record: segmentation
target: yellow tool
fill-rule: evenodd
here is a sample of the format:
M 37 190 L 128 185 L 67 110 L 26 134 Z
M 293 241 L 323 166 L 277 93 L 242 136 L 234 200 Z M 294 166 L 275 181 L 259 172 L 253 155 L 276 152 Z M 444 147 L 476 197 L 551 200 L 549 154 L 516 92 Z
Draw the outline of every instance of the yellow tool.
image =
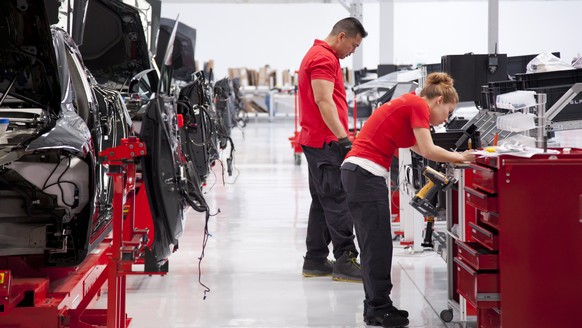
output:
M 430 167 L 426 167 L 423 172 L 423 174 L 429 182 L 417 193 L 409 203 L 412 207 L 418 211 L 426 218 L 427 226 L 424 241 L 420 244 L 424 247 L 433 248 L 432 237 L 432 232 L 435 218 L 439 216 L 439 211 L 433 204 L 433 199 L 438 193 L 438 192 L 446 190 L 456 183 L 456 179 L 452 178 L 448 178 L 440 172 Z
M 426 217 L 439 217 L 439 210 L 432 204 L 433 198 L 437 195 L 439 191 L 443 191 L 451 187 L 456 183 L 456 179 L 452 178 L 448 178 L 442 173 L 430 167 L 426 167 L 423 172 L 423 174 L 429 182 L 417 193 L 409 203 L 414 208 Z

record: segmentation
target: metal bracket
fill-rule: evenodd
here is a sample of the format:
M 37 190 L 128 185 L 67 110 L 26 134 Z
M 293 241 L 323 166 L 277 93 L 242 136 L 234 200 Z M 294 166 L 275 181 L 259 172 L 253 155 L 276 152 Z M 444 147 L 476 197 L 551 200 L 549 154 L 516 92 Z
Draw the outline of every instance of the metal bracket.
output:
M 548 122 L 553 120 L 570 102 L 578 93 L 582 92 L 582 83 L 575 83 L 569 90 L 548 110 L 546 114 L 546 118 Z
M 104 164 L 115 165 L 121 165 L 125 162 L 131 161 L 136 157 L 144 156 L 146 152 L 145 144 L 135 137 L 131 137 L 129 138 L 125 138 L 121 140 L 122 144 L 116 147 L 111 148 L 101 151 L 98 156 L 102 158 Z

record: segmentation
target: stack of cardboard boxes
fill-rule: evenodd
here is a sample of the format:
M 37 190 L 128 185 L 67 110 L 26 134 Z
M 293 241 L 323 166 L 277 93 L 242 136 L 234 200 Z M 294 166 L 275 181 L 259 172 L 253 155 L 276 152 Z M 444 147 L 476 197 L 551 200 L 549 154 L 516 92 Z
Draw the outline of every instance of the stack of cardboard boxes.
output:
M 255 89 L 262 87 L 267 87 L 268 89 L 272 89 L 280 87 L 287 87 L 292 86 L 294 82 L 294 78 L 291 74 L 289 69 L 282 70 L 282 74 L 281 81 L 278 81 L 277 70 L 272 70 L 268 64 L 256 70 L 243 67 L 241 68 L 228 68 L 228 75 L 230 79 L 239 78 L 243 88 L 250 87 L 255 87 Z
M 245 100 L 247 112 L 260 113 L 268 113 L 268 108 L 267 104 L 269 91 L 276 88 L 287 88 L 292 87 L 295 80 L 289 69 L 282 70 L 281 83 L 277 78 L 277 71 L 271 69 L 269 65 L 265 65 L 257 70 L 243 67 L 241 68 L 228 68 L 228 75 L 230 79 L 239 78 L 242 90 L 245 95 Z

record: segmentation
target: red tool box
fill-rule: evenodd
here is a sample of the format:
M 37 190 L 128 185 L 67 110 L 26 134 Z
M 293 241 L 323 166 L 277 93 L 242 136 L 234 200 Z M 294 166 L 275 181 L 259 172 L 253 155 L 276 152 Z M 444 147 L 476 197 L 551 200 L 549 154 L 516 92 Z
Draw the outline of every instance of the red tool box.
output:
M 559 154 L 542 154 L 527 158 L 505 155 L 497 157 L 478 158 L 472 168 L 474 179 L 465 190 L 467 207 L 475 212 L 476 221 L 469 224 L 470 242 L 458 242 L 456 266 L 457 291 L 477 308 L 478 327 L 582 327 L 582 318 L 576 315 L 579 308 L 579 297 L 582 293 L 582 285 L 579 281 L 582 270 L 582 258 L 579 253 L 579 242 L 582 238 L 582 158 L 582 150 L 576 149 Z M 474 249 L 483 247 L 483 252 Z

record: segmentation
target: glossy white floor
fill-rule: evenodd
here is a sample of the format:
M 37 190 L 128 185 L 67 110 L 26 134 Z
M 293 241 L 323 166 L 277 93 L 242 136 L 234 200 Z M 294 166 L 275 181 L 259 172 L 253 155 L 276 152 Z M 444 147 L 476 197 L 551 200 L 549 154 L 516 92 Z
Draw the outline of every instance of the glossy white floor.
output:
M 304 278 L 301 274 L 305 244 L 307 214 L 310 203 L 307 180 L 307 166 L 304 159 L 301 165 L 295 165 L 288 137 L 293 134 L 293 120 L 277 118 L 274 122 L 253 118 L 243 130 L 233 130 L 232 135 L 236 148 L 234 177 L 226 177 L 223 185 L 219 163 L 215 168 L 216 177 L 209 178 L 206 197 L 214 212 L 221 211 L 209 220 L 210 235 L 202 263 L 201 282 L 211 289 L 204 300 L 204 288 L 198 282 L 198 259 L 201 253 L 204 222 L 204 215 L 193 211 L 189 212 L 184 233 L 180 240 L 180 249 L 170 257 L 170 272 L 164 277 L 133 276 L 128 278 L 127 313 L 133 320 L 131 327 L 365 327 L 362 318 L 363 287 L 360 283 L 333 282 L 330 277 L 320 278 Z M 437 315 L 447 307 L 446 263 L 436 254 L 431 252 L 412 255 L 399 246 L 394 253 L 392 298 L 397 306 L 410 311 L 410 327 L 457 327 L 458 313 L 452 323 L 444 324 Z M 573 135 L 573 139 L 582 140 L 578 135 Z

